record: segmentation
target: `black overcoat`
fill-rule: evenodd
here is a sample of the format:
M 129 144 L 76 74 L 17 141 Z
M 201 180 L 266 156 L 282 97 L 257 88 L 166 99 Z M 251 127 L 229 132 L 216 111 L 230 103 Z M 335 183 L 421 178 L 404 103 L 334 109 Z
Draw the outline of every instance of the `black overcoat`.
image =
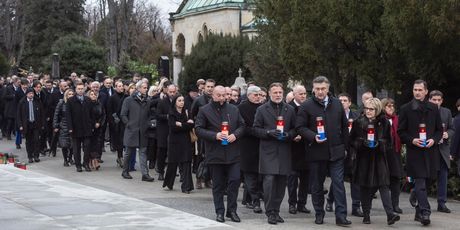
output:
M 414 99 L 412 101 L 402 106 L 400 111 L 398 132 L 402 143 L 406 144 L 407 153 L 406 164 L 407 175 L 414 178 L 437 178 L 437 169 L 439 168 L 440 158 L 439 151 L 434 151 L 438 146 L 436 144 L 430 148 L 420 148 L 412 144 L 413 138 L 419 138 L 419 124 L 424 123 L 426 124 L 426 131 L 427 139 L 432 139 L 438 144 L 442 137 L 442 124 L 440 114 L 437 106 L 427 101 L 421 102 Z
M 326 107 L 314 97 L 304 102 L 300 107 L 297 114 L 296 125 L 297 132 L 305 139 L 306 143 L 305 147 L 308 161 L 334 161 L 343 159 L 345 156 L 345 149 L 348 139 L 349 134 L 348 130 L 347 119 L 341 103 L 337 98 L 330 97 Z M 325 131 L 327 140 L 319 145 L 314 138 L 317 134 L 317 126 L 316 122 L 317 117 L 322 117 L 325 123 Z
M 168 144 L 168 153 L 167 162 L 170 163 L 192 162 L 192 146 L 190 134 L 191 129 L 194 127 L 194 124 L 187 123 L 188 118 L 184 108 L 182 113 L 180 113 L 175 109 L 170 110 L 168 118 L 169 129 Z M 181 122 L 183 126 L 177 126 L 175 122 Z
M 91 118 L 91 102 L 88 97 L 84 96 L 83 101 L 79 101 L 78 96 L 74 96 L 68 99 L 68 110 L 66 115 L 68 120 L 69 130 L 72 130 L 71 136 L 79 138 L 86 137 L 92 137 L 92 132 L 94 125 Z
M 196 135 L 203 140 L 205 148 L 206 155 L 205 159 L 208 164 L 231 164 L 240 162 L 240 139 L 244 133 L 245 123 L 236 106 L 226 103 L 220 106 L 217 102 L 213 102 L 201 107 L 196 118 L 195 125 Z M 234 134 L 236 137 L 236 141 L 227 145 L 222 145 L 220 141 L 215 139 L 218 132 L 221 132 L 221 126 L 224 121 L 228 122 L 229 126 L 229 135 Z
M 287 175 L 291 174 L 292 167 L 291 148 L 291 141 L 297 134 L 295 130 L 295 113 L 294 108 L 286 103 L 282 102 L 276 105 L 271 101 L 262 105 L 257 109 L 255 117 L 254 126 L 256 132 L 256 136 L 260 138 L 259 151 L 259 174 L 282 175 Z M 268 135 L 267 131 L 276 129 L 277 116 L 283 116 L 284 122 L 284 131 L 289 134 L 287 140 L 278 140 L 273 138 Z
M 167 96 L 163 97 L 165 98 L 159 100 L 157 106 L 156 113 L 157 125 L 156 129 L 157 137 L 157 146 L 163 148 L 167 148 L 168 145 L 167 140 L 169 132 L 168 117 L 169 112 L 171 107 L 171 100 L 172 99 Z
M 353 122 L 353 124 L 350 136 L 350 146 L 349 151 L 356 156 L 352 176 L 354 183 L 365 187 L 371 187 L 388 186 L 390 183 L 390 173 L 388 163 L 388 158 L 389 154 L 392 154 L 392 147 L 390 125 L 388 121 L 382 113 L 374 121 L 370 122 L 368 118 L 363 115 Z M 378 141 L 377 147 L 373 148 L 369 148 L 366 141 L 367 139 L 367 130 L 368 124 L 373 124 L 375 131 L 375 140 Z
M 255 133 L 255 129 L 253 125 L 256 112 L 257 108 L 262 104 L 254 104 L 248 100 L 242 102 L 238 107 L 240 113 L 246 124 L 244 132 L 244 136 L 240 139 L 241 155 L 241 171 L 245 172 L 249 172 L 258 173 L 259 167 L 259 139 Z
M 59 129 L 59 146 L 62 148 L 69 148 L 71 145 L 71 137 L 69 131 L 68 121 L 66 116 L 64 115 L 67 113 L 68 107 L 68 103 L 65 103 L 63 99 L 61 99 L 57 104 L 53 118 L 53 129 Z
M 305 142 L 302 138 L 301 140 L 297 142 L 293 141 L 292 144 L 292 169 L 295 170 L 307 170 L 308 166 L 308 161 L 306 160 L 305 143 Z M 293 100 L 289 103 L 294 109 L 296 114 L 297 114 L 299 106 Z
M 34 118 L 35 122 L 34 123 L 34 127 L 29 127 L 29 104 L 26 96 L 19 101 L 17 114 L 16 121 L 17 123 L 17 127 L 23 127 L 22 133 L 27 133 L 29 129 L 43 129 L 45 121 L 45 115 L 44 110 L 42 104 L 38 101 L 34 99 L 33 100 Z

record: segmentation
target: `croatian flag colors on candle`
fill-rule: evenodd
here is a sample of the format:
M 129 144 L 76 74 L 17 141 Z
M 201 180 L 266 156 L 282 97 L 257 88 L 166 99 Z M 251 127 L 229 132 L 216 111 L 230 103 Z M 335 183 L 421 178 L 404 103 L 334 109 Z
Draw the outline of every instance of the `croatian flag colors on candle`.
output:
M 326 139 L 326 135 L 325 130 L 324 121 L 322 117 L 317 117 L 316 120 L 317 130 L 319 137 L 320 140 L 324 140 Z

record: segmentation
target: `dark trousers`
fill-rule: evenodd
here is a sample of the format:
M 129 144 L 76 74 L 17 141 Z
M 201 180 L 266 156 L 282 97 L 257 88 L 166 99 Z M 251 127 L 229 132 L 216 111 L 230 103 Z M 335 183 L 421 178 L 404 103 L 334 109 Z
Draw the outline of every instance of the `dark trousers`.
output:
M 148 138 L 147 153 L 147 158 L 149 162 L 154 164 L 155 165 L 156 158 L 157 154 L 157 142 L 156 138 Z
M 392 203 L 393 209 L 399 207 L 399 199 L 401 188 L 401 181 L 399 177 L 395 177 L 391 176 L 390 179 L 390 190 Z
M 56 153 L 57 149 L 57 144 L 59 136 L 59 132 L 56 132 L 52 131 L 50 135 L 51 135 L 50 145 L 50 149 L 51 153 Z
M 163 174 L 164 176 L 166 163 L 167 153 L 167 148 L 159 147 L 158 147 L 156 163 L 156 170 L 159 174 Z
M 184 179 L 183 180 L 181 184 L 181 191 L 184 192 L 191 191 L 194 189 L 191 171 L 191 162 L 182 162 L 180 163 L 168 163 L 166 173 L 163 184 L 163 187 L 167 187 L 172 189 L 175 181 L 177 169 L 180 165 L 182 169 L 181 177 Z
M 263 175 L 263 181 L 264 203 L 267 216 L 268 215 L 273 213 L 278 214 L 280 210 L 280 206 L 284 197 L 287 184 L 287 176 L 283 175 Z
M 47 148 L 48 130 L 46 129 L 48 127 L 44 127 L 46 128 L 44 129 L 40 131 L 39 144 L 39 148 L 41 152 L 45 151 Z M 46 126 L 46 123 L 45 124 Z
M 249 199 L 252 203 L 259 202 L 261 198 L 262 200 L 262 181 L 260 176 L 258 173 L 250 172 L 243 172 L 245 188 L 245 192 L 246 190 L 249 197 Z
M 12 132 L 15 130 L 15 119 L 13 118 L 5 118 L 6 123 L 5 126 L 5 133 L 6 137 L 11 137 Z
M 371 210 L 372 206 L 373 195 L 377 192 L 377 189 L 379 191 L 383 206 L 387 215 L 392 214 L 393 214 L 393 209 L 392 202 L 390 196 L 390 191 L 387 185 L 383 186 L 377 187 L 367 187 L 361 186 L 360 188 L 360 192 L 361 196 L 360 197 L 362 204 L 363 213 L 366 215 L 369 215 Z
M 289 197 L 288 202 L 290 206 L 295 206 L 300 207 L 305 206 L 307 202 L 307 198 L 309 190 L 308 177 L 308 170 L 297 170 L 292 172 L 292 174 L 288 176 L 288 181 L 287 185 L 288 189 L 288 193 Z
M 224 193 L 227 188 L 227 212 L 236 212 L 237 208 L 237 203 L 238 191 L 240 183 L 240 163 L 235 163 L 231 164 L 209 164 L 209 166 L 213 183 L 212 194 L 213 192 L 213 198 L 216 214 L 224 214 L 225 210 L 224 201 Z
M 82 167 L 81 154 L 82 148 L 83 150 L 84 155 L 83 159 L 83 163 L 84 165 L 88 165 L 90 157 L 90 155 L 89 146 L 91 142 L 91 138 L 89 137 L 73 137 L 72 140 L 72 145 L 74 157 L 75 165 L 78 169 Z
M 62 148 L 62 152 L 64 161 L 66 162 L 70 161 L 72 150 L 71 148 Z
M 415 178 L 414 181 L 415 188 L 414 189 L 418 204 L 416 207 L 416 212 L 421 214 L 422 215 L 428 215 L 428 217 L 431 213 L 431 210 L 427 195 L 427 188 L 429 183 L 429 179 L 425 178 Z
M 30 159 L 35 158 L 39 158 L 40 146 L 39 137 L 40 133 L 40 129 L 37 128 L 33 128 L 33 124 L 29 122 L 29 127 L 26 133 L 25 132 L 26 143 L 26 147 L 27 157 Z M 19 137 L 22 134 L 18 133 Z
M 438 200 L 437 200 L 439 205 L 445 205 L 445 204 L 447 201 L 447 183 L 449 171 L 449 169 L 446 163 L 442 157 L 440 157 L 440 169 L 438 172 L 438 182 L 437 186 L 438 190 Z
M 346 218 L 347 212 L 346 195 L 343 178 L 344 176 L 344 164 L 343 160 L 339 160 L 335 161 L 316 161 L 310 163 L 310 179 L 312 198 L 312 203 L 315 210 L 316 216 L 325 216 L 324 205 L 324 183 L 328 170 L 331 177 L 333 187 L 332 191 L 334 195 L 335 207 L 335 212 L 336 218 Z
M 360 186 L 354 183 L 351 183 L 350 181 L 350 190 L 352 201 L 352 210 L 355 210 L 360 208 L 361 207 L 360 194 Z M 332 204 L 334 201 L 333 187 L 331 182 L 331 184 L 329 190 L 327 201 L 328 203 Z M 399 193 L 398 195 L 398 201 L 399 199 Z M 398 189 L 399 191 L 399 186 Z
M 20 130 L 19 131 L 19 127 L 16 127 L 16 133 L 15 131 L 16 136 L 15 143 L 17 145 L 21 145 L 22 143 L 22 134 Z M 39 138 L 39 135 L 37 138 L 37 142 L 40 143 L 38 142 Z M 36 147 L 38 148 L 41 146 Z M 40 133 L 37 134 L 40 135 Z

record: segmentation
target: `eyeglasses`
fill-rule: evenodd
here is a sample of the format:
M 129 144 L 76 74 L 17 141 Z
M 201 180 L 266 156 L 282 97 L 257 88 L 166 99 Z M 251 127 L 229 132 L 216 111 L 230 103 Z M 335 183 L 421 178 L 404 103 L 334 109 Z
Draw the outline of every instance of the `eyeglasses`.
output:
M 393 104 L 390 104 L 386 105 L 386 107 L 394 107 L 394 105 Z
M 375 111 L 375 108 L 373 108 L 365 107 L 364 110 L 369 111 Z

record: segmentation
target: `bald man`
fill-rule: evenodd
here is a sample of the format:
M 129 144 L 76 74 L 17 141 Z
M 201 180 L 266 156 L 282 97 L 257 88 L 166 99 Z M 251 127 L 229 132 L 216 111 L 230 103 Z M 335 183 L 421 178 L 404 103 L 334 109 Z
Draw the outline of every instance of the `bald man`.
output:
M 237 202 L 238 190 L 240 183 L 240 151 L 239 140 L 244 133 L 245 123 L 237 107 L 226 102 L 226 89 L 222 86 L 216 86 L 212 93 L 212 101 L 201 107 L 196 118 L 195 126 L 197 136 L 203 140 L 206 154 L 206 161 L 210 169 L 213 186 L 213 197 L 216 215 L 216 221 L 221 222 L 225 222 L 224 215 L 225 209 L 223 197 L 227 187 L 227 210 L 226 217 L 230 218 L 233 222 L 240 222 L 240 218 L 237 214 Z M 227 131 L 222 131 L 222 125 L 226 122 L 228 128 Z

